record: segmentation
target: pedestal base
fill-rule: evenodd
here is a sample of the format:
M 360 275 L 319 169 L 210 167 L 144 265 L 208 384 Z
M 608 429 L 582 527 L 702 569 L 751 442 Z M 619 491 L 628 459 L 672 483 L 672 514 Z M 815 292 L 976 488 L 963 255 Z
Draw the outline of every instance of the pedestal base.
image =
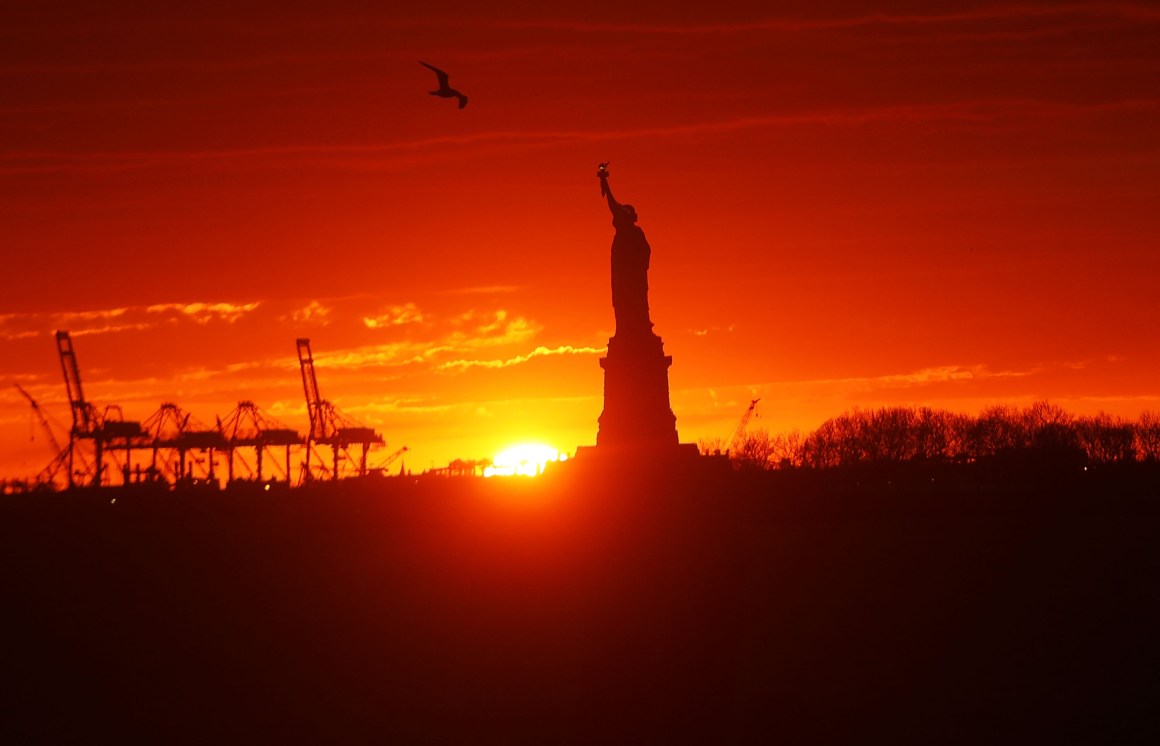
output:
M 567 463 L 574 462 L 588 464 L 605 463 L 615 465 L 627 464 L 639 467 L 644 464 L 668 466 L 694 462 L 705 462 L 717 459 L 727 461 L 725 457 L 702 456 L 696 443 L 678 443 L 659 446 L 578 446 L 574 458 Z
M 605 372 L 604 409 L 599 419 L 597 448 L 629 449 L 667 447 L 676 447 L 679 443 L 674 414 L 670 408 L 667 372 L 673 358 L 664 354 L 662 340 L 650 331 L 630 336 L 616 335 L 609 340 L 607 357 L 601 358 L 600 363 Z

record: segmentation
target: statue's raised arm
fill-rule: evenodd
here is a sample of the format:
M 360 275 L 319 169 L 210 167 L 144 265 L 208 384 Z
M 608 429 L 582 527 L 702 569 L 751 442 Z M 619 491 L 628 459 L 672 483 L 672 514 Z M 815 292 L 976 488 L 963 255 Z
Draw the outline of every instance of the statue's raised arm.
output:
M 606 197 L 609 208 L 615 224 L 622 220 L 627 219 L 630 224 L 636 222 L 636 216 L 635 209 L 629 205 L 623 205 L 616 201 L 608 183 L 609 173 L 607 169 L 608 162 L 603 162 L 598 165 L 597 175 L 600 180 L 601 186 L 601 195 Z
M 607 169 L 609 162 L 603 162 L 598 165 L 597 176 L 600 181 L 601 195 L 609 199 L 610 210 L 615 203 L 616 204 L 611 192 L 608 182 L 609 173 Z
M 599 164 L 597 175 L 601 183 L 601 193 L 607 200 L 615 230 L 611 254 L 611 282 L 617 334 L 631 336 L 651 333 L 652 324 L 649 318 L 647 274 L 650 262 L 651 250 L 643 232 L 637 224 L 636 210 L 632 205 L 617 203 L 608 184 L 607 162 Z

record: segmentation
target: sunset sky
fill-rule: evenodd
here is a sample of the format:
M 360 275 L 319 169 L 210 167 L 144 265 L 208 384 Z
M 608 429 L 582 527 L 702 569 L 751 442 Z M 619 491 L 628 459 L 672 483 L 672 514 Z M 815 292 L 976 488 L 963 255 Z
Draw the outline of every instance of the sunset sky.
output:
M 1160 8 L 1147 2 L 886 2 L 544 3 L 354 3 L 319 4 L 157 3 L 23 3 L 0 11 L 0 247 L 5 265 L 0 307 L 0 477 L 33 476 L 53 455 L 14 383 L 24 386 L 60 424 L 70 417 L 52 332 L 70 329 L 89 400 L 141 421 L 170 401 L 209 424 L 247 398 L 290 427 L 308 429 L 294 338 L 311 338 L 322 395 L 384 435 L 413 471 L 491 455 L 516 442 L 543 442 L 566 452 L 594 442 L 604 379 L 597 361 L 614 329 L 609 287 L 610 218 L 593 173 L 607 159 L 618 199 L 635 205 L 652 247 L 652 319 L 671 356 L 671 401 L 682 441 L 729 436 L 752 397 L 762 397 L 756 427 L 808 430 L 849 408 L 913 403 L 975 413 L 987 405 L 1048 399 L 1078 414 L 1103 410 L 1131 417 L 1160 407 L 1160 206 Z M 465 109 L 427 94 L 436 84 L 420 58 L 446 70 L 471 101 Z

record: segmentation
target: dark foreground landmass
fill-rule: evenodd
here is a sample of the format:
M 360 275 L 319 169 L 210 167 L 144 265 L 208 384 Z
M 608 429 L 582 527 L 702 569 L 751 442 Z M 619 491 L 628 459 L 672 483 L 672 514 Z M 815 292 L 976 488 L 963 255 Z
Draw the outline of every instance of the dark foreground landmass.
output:
M 942 473 L 752 474 L 683 469 L 626 479 L 572 469 L 537 480 L 389 480 L 247 494 L 148 494 L 113 490 L 5 498 L 0 509 L 4 647 L 1 741 L 8 743 L 110 742 L 643 743 L 890 742 L 953 743 L 1156 743 L 1160 680 L 1156 660 L 1159 481 L 1151 473 L 1046 475 L 1007 484 L 946 480 Z

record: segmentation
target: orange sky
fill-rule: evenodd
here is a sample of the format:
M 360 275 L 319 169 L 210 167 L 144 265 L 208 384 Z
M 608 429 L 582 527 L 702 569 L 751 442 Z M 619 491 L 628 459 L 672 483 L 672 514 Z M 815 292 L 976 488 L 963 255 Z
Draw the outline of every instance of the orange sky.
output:
M 389 451 L 406 444 L 412 470 L 491 455 L 510 443 L 535 439 L 566 451 L 594 442 L 603 386 L 598 358 L 613 329 L 607 263 L 612 230 L 593 170 L 607 159 L 618 199 L 635 205 L 653 249 L 650 296 L 654 323 L 672 356 L 671 399 L 682 441 L 729 436 L 751 397 L 763 397 L 758 427 L 808 429 L 850 407 L 925 403 L 971 413 L 989 404 L 1047 398 L 1077 413 L 1160 410 L 1157 279 L 1160 275 L 1160 9 L 1141 2 L 1021 2 L 701 3 L 693 10 L 618 4 L 440 3 L 400 12 L 338 1 L 323 11 L 224 4 L 177 11 L 152 3 L 36 4 L 4 13 L 0 28 L 0 234 L 6 279 L 0 310 L 0 477 L 33 475 L 52 456 L 14 382 L 19 382 L 62 424 L 68 409 L 52 332 L 71 330 L 89 400 L 140 421 L 171 400 L 209 424 L 247 398 L 294 428 L 307 429 L 293 340 L 311 337 L 322 394 L 386 435 Z M 472 101 L 466 109 L 427 95 L 435 80 L 417 59 L 445 68 Z

